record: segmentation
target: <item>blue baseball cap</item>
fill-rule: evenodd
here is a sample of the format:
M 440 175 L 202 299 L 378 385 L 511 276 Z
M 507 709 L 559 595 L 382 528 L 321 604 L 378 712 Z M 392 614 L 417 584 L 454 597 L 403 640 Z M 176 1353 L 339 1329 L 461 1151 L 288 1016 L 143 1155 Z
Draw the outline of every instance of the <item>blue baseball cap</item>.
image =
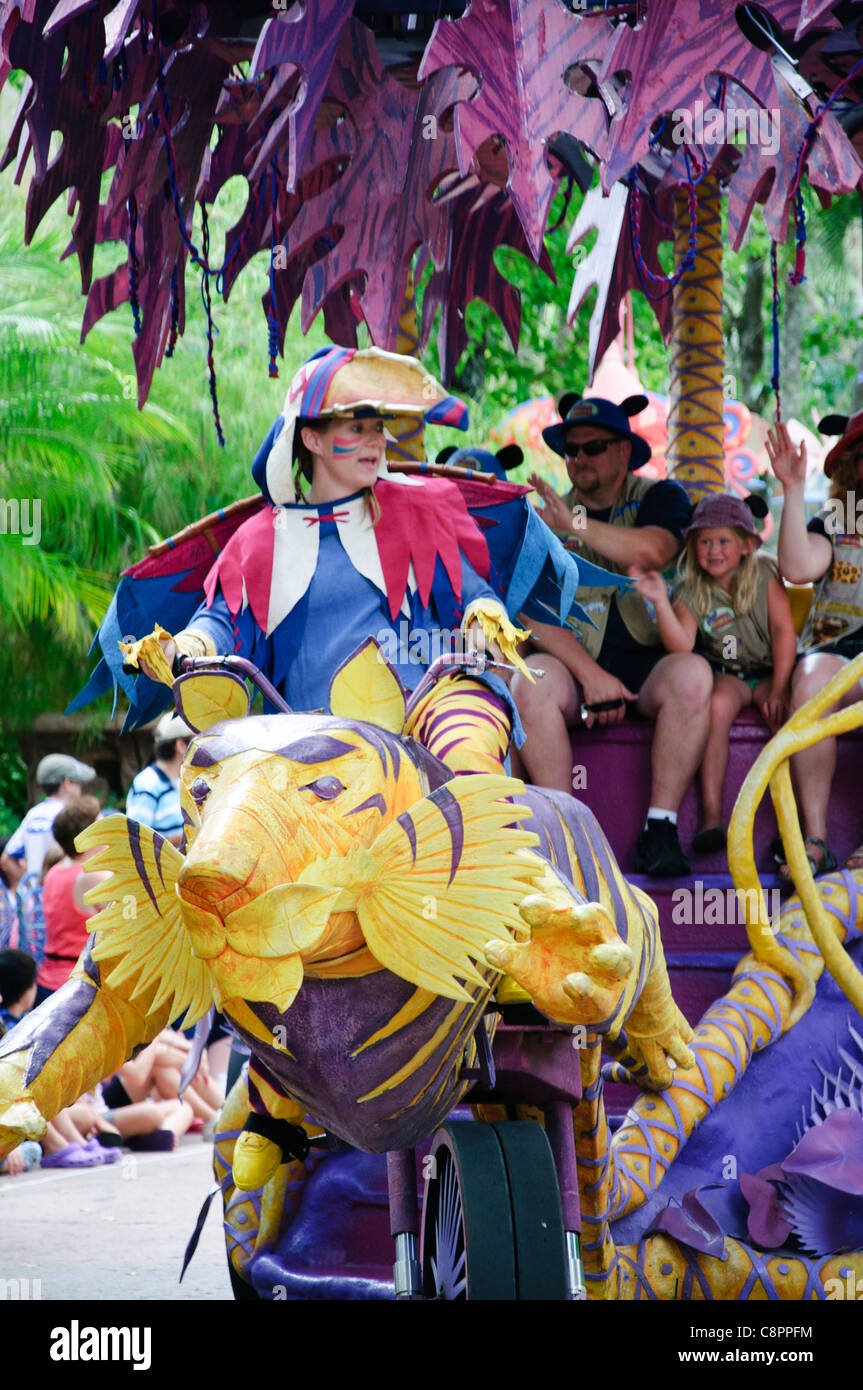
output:
M 629 440 L 632 446 L 629 463 L 629 471 L 633 471 L 644 465 L 651 457 L 651 448 L 647 441 L 632 431 L 629 424 L 629 415 L 639 413 L 648 403 L 645 396 L 632 396 L 620 405 L 599 397 L 585 398 L 564 397 L 560 405 L 566 409 L 561 423 L 546 427 L 542 432 L 545 443 L 558 455 L 565 456 L 565 441 L 568 430 L 574 426 L 594 425 L 612 432 L 620 438 Z

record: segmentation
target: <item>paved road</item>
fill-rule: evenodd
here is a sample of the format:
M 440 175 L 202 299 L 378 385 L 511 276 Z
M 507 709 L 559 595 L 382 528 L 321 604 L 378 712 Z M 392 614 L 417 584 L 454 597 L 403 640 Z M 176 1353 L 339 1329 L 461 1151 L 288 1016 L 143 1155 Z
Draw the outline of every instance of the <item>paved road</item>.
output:
M 182 1285 L 176 1284 L 185 1249 L 203 1199 L 212 1184 L 210 1145 L 197 1135 L 183 1137 L 174 1153 L 132 1155 L 124 1151 L 123 1159 L 110 1167 L 79 1171 L 39 1169 L 12 1179 L 0 1176 L 0 1279 L 31 1280 L 19 1291 L 32 1297 L 36 1280 L 42 1300 L 218 1300 L 231 1298 L 221 1227 L 221 1200 L 214 1198 L 199 1245 Z M 9 1296 L 9 1284 L 4 1282 L 0 1298 Z

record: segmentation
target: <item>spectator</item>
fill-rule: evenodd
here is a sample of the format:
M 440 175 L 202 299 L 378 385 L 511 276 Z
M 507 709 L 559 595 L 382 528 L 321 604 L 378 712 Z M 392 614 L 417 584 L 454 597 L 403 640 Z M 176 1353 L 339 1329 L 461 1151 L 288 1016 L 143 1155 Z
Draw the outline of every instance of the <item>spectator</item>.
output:
M 14 1027 L 22 1016 L 33 1007 L 36 997 L 36 964 L 32 957 L 25 952 L 11 947 L 0 951 L 0 1021 L 6 1031 Z
M 9 882 L 9 878 L 2 867 L 2 855 L 9 837 L 5 837 L 0 843 L 0 949 L 19 944 L 15 938 L 17 918 L 17 906 L 15 894 Z
M 83 785 L 90 783 L 97 776 L 94 769 L 65 754 L 50 754 L 42 759 L 37 767 L 36 778 L 38 784 L 46 794 L 44 799 L 28 811 L 23 820 L 8 841 L 0 859 L 0 865 L 13 889 L 17 888 L 24 874 L 40 874 L 46 850 L 53 843 L 52 826 L 57 815 L 82 794 Z
M 81 796 L 64 809 L 54 821 L 54 834 L 65 857 L 47 873 L 43 891 L 43 907 L 45 922 L 45 951 L 38 975 L 37 1003 L 40 1003 L 67 980 L 89 935 L 88 920 L 99 908 L 84 903 L 84 893 L 111 875 L 106 871 L 85 873 L 84 864 L 96 851 L 92 850 L 79 854 L 75 848 L 75 837 L 100 816 L 100 806 L 95 797 Z
M 671 603 L 663 577 L 655 571 L 636 581 L 639 592 L 654 605 L 662 643 L 668 652 L 698 650 L 707 658 L 715 675 L 710 707 L 710 730 L 701 769 L 702 823 L 692 843 L 696 853 L 707 853 L 723 848 L 727 838 L 720 818 L 731 726 L 743 708 L 755 704 L 773 734 L 785 720 L 797 644 L 789 600 L 773 561 L 756 554 L 761 542 L 753 524 L 753 512 L 742 498 L 716 493 L 697 503 L 678 567 L 682 582 Z
M 127 798 L 126 813 L 129 818 L 145 824 L 177 846 L 183 841 L 183 823 L 179 795 L 179 773 L 192 731 L 179 716 L 169 712 L 159 720 L 154 732 L 154 760 L 136 776 L 131 785 Z
M 19 886 L 19 947 L 33 956 L 38 966 L 42 964 L 45 948 L 45 926 L 43 904 L 44 882 L 50 869 L 63 860 L 64 854 L 59 845 L 53 843 L 46 852 L 41 872 L 38 876 L 25 875 Z
M 819 692 L 848 662 L 863 651 L 863 554 L 856 513 L 856 498 L 863 488 L 863 415 L 863 411 L 845 422 L 845 432 L 825 459 L 824 470 L 832 484 L 830 501 L 807 525 L 805 513 L 806 443 L 795 449 L 786 426 L 778 423 L 767 435 L 766 446 L 771 465 L 785 492 L 777 547 L 781 574 L 793 584 L 815 583 L 814 598 L 799 644 L 801 655 L 792 677 L 790 709 L 791 714 Z M 807 854 L 814 875 L 829 873 L 838 866 L 827 840 L 827 809 L 837 756 L 836 738 L 822 740 L 791 758 L 791 770 L 801 811 Z M 772 844 L 782 880 L 791 882 L 780 837 Z M 844 708 L 863 698 L 861 683 L 854 684 L 833 708 Z M 846 862 L 848 869 L 863 869 L 862 846 Z
M 612 726 L 623 720 L 628 704 L 656 724 L 652 753 L 652 781 L 646 822 L 637 844 L 636 869 L 654 876 L 688 875 L 689 866 L 677 839 L 677 811 L 703 757 L 708 733 L 712 672 L 704 658 L 691 652 L 664 653 L 654 617 L 643 597 L 633 589 L 618 597 L 617 589 L 580 589 L 579 598 L 596 625 L 577 624 L 575 632 L 532 623 L 534 643 L 528 650 L 541 652 L 545 678 L 532 686 L 519 674 L 512 688 L 527 736 L 520 755 L 532 782 L 570 793 L 572 759 L 569 726 L 580 724 Z M 553 450 L 565 457 L 572 490 L 561 499 L 542 478 L 530 478 L 544 502 L 543 516 L 553 529 L 568 534 L 580 557 L 623 575 L 633 569 L 662 571 L 677 555 L 693 509 L 679 484 L 635 477 L 633 472 L 650 458 L 649 444 L 630 429 L 628 415 L 643 407 L 644 398 L 631 398 L 620 406 L 600 398 L 585 400 L 569 397 L 561 402 L 562 423 L 545 429 L 542 436 Z
M 41 1163 L 42 1167 L 88 1168 L 114 1162 L 119 1155 L 104 1146 L 106 1139 L 112 1132 L 117 1143 L 122 1142 L 118 1133 L 105 1120 L 90 1128 L 89 1116 L 80 1104 L 58 1113 L 48 1125 L 35 1153 L 29 1140 L 10 1154 L 0 1168 L 0 1172 L 13 1176 Z M 16 1026 L 20 1020 L 33 1006 L 37 991 L 35 961 L 27 953 L 14 949 L 0 950 L 0 1037 Z M 103 1131 L 100 1143 L 96 1136 L 96 1130 Z

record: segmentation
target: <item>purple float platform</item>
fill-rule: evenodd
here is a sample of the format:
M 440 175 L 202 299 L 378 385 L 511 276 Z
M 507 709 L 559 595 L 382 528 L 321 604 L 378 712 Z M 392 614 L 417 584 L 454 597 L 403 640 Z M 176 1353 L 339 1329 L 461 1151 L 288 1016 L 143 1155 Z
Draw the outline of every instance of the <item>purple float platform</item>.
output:
M 573 737 L 573 765 L 584 768 L 583 785 L 574 793 L 587 804 L 598 818 L 626 877 L 641 882 L 635 874 L 635 844 L 644 821 L 650 786 L 650 756 L 654 725 L 646 721 L 631 719 L 610 730 L 581 730 Z M 863 839 L 863 797 L 859 794 L 863 767 L 863 730 L 842 736 L 828 819 L 829 842 L 840 863 Z M 732 727 L 722 820 L 727 824 L 742 783 L 770 736 L 756 712 L 747 710 Z M 699 822 L 698 792 L 693 786 L 684 798 L 679 817 L 680 840 L 696 877 L 728 873 L 724 852 L 695 857 L 688 852 Z M 756 862 L 761 870 L 770 869 L 768 846 L 777 829 L 769 794 L 759 808 L 755 823 Z
M 612 729 L 579 730 L 572 740 L 575 794 L 590 807 L 602 826 L 625 876 L 651 896 L 658 907 L 664 949 L 675 1000 L 691 1023 L 697 1023 L 711 1003 L 727 990 L 735 966 L 748 947 L 743 906 L 735 897 L 725 851 L 699 856 L 691 852 L 691 840 L 699 825 L 700 805 L 696 786 L 689 789 L 682 805 L 678 823 L 680 841 L 693 872 L 686 878 L 652 879 L 635 872 L 635 845 L 644 823 L 650 787 L 653 724 L 633 718 Z M 828 841 L 840 864 L 863 840 L 863 797 L 860 792 L 863 763 L 863 730 L 842 736 L 828 815 Z M 732 728 L 722 817 L 726 828 L 743 782 L 770 735 L 756 712 L 747 710 Z M 771 914 L 778 908 L 780 884 L 768 847 L 778 830 L 769 793 L 759 806 L 755 821 L 755 856 Z M 627 1108 L 638 1093 L 632 1088 L 607 1086 L 606 1101 L 610 1114 Z

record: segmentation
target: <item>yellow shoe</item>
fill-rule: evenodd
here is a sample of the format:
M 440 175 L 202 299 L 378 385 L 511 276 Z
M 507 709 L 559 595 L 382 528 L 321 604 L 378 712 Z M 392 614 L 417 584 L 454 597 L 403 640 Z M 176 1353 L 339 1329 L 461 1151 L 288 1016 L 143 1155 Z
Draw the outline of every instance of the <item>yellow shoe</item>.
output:
M 243 1131 L 236 1142 L 232 1163 L 234 1186 L 241 1191 L 253 1191 L 264 1186 L 275 1173 L 284 1160 L 280 1145 L 260 1134 Z
M 500 1004 L 516 1004 L 532 1002 L 530 993 L 516 982 L 511 976 L 503 975 L 497 986 L 495 993 L 496 1000 Z

